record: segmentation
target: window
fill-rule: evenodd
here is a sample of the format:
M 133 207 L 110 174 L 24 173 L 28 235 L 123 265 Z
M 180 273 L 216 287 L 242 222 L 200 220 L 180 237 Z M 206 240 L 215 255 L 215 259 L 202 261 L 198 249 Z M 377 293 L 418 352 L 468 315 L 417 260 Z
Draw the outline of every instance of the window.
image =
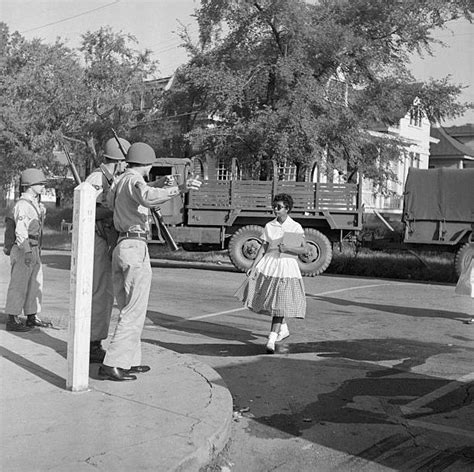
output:
M 224 161 L 220 160 L 218 163 L 217 172 L 217 180 L 226 181 L 231 180 L 232 176 L 231 170 L 230 172 L 225 165 Z
M 409 152 L 409 167 L 413 167 L 418 168 L 420 167 L 420 154 L 418 153 Z
M 278 180 L 283 181 L 296 181 L 297 175 L 297 166 L 293 164 L 289 164 L 286 160 L 280 164 L 278 164 L 277 170 L 278 176 Z

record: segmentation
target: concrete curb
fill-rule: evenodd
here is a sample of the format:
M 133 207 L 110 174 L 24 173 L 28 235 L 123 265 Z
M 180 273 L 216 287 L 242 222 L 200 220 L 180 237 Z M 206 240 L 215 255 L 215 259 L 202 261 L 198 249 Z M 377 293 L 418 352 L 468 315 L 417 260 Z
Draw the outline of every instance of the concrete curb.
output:
M 211 387 L 212 395 L 209 405 L 208 414 L 197 427 L 193 430 L 193 440 L 197 445 L 197 449 L 182 460 L 174 470 L 177 472 L 193 472 L 210 463 L 223 449 L 227 443 L 230 437 L 233 411 L 233 401 L 230 392 L 226 386 L 224 381 L 216 371 L 207 365 L 197 361 L 189 357 L 190 361 L 189 366 L 206 380 Z M 212 425 L 212 433 L 207 433 L 204 431 Z

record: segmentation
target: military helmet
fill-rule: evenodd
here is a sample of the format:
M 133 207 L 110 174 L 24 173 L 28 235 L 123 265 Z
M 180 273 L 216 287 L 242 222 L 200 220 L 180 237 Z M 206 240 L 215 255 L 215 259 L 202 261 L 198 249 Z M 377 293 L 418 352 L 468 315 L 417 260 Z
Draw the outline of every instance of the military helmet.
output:
M 118 144 L 117 140 L 115 138 L 111 138 L 105 143 L 104 150 L 104 157 L 109 159 L 116 160 L 124 160 L 125 157 Z M 126 140 L 122 138 L 118 138 L 125 153 L 126 153 L 130 147 L 130 143 Z
M 30 186 L 34 185 L 45 184 L 47 180 L 44 174 L 41 170 L 34 168 L 30 168 L 25 170 L 21 173 L 20 182 L 21 186 Z
M 138 142 L 131 145 L 127 153 L 126 160 L 127 163 L 134 163 L 138 164 L 147 165 L 153 164 L 156 160 L 155 152 L 152 147 L 145 143 Z

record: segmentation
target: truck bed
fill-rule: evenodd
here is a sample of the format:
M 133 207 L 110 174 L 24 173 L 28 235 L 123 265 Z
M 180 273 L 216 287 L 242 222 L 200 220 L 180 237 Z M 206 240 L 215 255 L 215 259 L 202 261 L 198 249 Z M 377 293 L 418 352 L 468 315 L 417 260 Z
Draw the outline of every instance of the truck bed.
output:
M 271 205 L 273 196 L 279 193 L 287 193 L 291 195 L 294 201 L 293 214 L 300 213 L 309 216 L 323 211 L 336 212 L 358 212 L 360 208 L 359 186 L 355 184 L 344 184 L 297 182 L 280 181 L 276 182 L 266 181 L 253 181 L 238 180 L 234 181 L 204 181 L 200 190 L 190 192 L 188 208 L 198 210 L 227 209 L 231 210 L 236 209 L 246 212 L 272 211 Z

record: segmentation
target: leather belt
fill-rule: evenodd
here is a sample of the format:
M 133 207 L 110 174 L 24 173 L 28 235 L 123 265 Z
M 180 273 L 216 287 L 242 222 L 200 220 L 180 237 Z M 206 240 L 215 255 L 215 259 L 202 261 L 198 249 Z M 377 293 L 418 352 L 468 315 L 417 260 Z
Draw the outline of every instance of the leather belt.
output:
M 146 241 L 147 237 L 147 233 L 141 232 L 120 232 L 119 235 L 119 239 L 138 239 Z
M 39 241 L 40 238 L 39 235 L 28 235 L 28 239 L 36 241 Z

